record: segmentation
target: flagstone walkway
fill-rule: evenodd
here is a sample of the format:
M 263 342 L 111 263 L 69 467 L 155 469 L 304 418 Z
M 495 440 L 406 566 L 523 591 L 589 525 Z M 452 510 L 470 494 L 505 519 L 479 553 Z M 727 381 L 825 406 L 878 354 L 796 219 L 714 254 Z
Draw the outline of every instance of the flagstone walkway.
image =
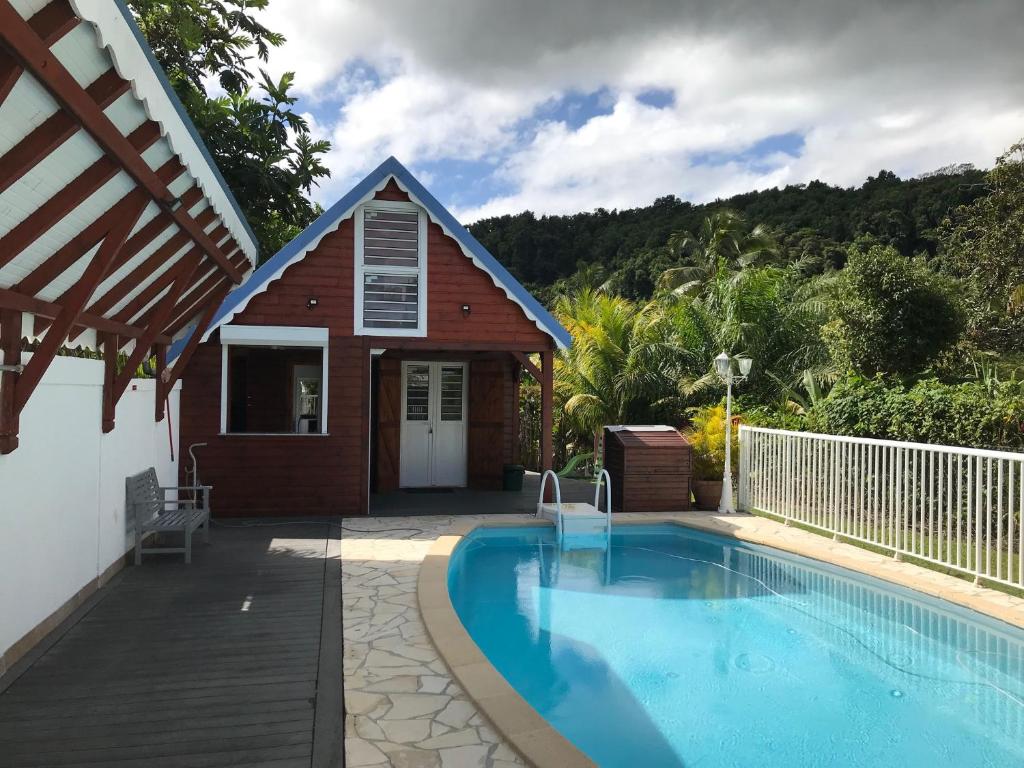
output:
M 451 676 L 425 633 L 417 605 L 416 589 L 419 566 L 435 539 L 450 528 L 454 518 L 448 516 L 345 519 L 342 532 L 342 586 L 346 723 L 345 728 L 346 767 L 351 768 L 508 768 L 525 765 L 521 758 L 492 730 Z

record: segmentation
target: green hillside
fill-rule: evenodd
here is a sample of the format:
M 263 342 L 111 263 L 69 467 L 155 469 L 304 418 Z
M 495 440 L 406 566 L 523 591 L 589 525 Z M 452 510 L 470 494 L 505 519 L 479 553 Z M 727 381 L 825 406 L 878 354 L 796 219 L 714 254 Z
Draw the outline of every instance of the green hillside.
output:
M 666 247 L 671 233 L 683 230 L 696 231 L 704 219 L 716 210 L 729 209 L 740 213 L 750 225 L 766 224 L 780 244 L 779 260 L 783 263 L 799 261 L 808 275 L 843 266 L 849 243 L 870 237 L 908 256 L 920 253 L 934 256 L 937 245 L 935 228 L 952 208 L 972 201 L 985 194 L 984 173 L 967 166 L 954 166 L 920 178 L 904 180 L 884 169 L 857 188 L 841 188 L 820 181 L 747 193 L 697 206 L 672 196 L 660 198 L 647 207 L 622 210 L 598 210 L 562 216 L 535 216 L 531 211 L 481 220 L 469 226 L 472 233 L 519 279 L 551 302 L 554 284 L 584 270 L 577 280 L 612 279 L 616 292 L 631 298 L 649 298 L 658 275 L 681 260 Z

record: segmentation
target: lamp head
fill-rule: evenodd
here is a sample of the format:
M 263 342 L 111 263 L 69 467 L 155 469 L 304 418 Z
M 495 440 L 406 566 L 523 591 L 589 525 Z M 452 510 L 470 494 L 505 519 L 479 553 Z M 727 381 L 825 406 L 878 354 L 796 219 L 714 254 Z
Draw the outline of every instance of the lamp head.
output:
M 740 375 L 746 377 L 750 372 L 752 365 L 752 358 L 745 356 L 740 356 L 736 358 L 740 373 Z
M 726 379 L 729 375 L 731 365 L 731 361 L 728 355 L 724 351 L 714 359 L 715 368 L 717 373 L 721 378 Z

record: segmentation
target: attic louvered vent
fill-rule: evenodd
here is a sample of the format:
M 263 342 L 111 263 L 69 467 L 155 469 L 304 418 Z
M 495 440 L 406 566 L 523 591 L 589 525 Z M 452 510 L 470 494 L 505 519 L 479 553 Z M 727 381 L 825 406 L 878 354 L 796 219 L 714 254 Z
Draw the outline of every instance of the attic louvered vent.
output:
M 370 335 L 425 336 L 425 290 L 426 286 L 425 217 L 418 207 L 410 203 L 375 203 L 364 206 L 356 215 L 357 282 L 356 287 L 356 325 L 359 332 Z

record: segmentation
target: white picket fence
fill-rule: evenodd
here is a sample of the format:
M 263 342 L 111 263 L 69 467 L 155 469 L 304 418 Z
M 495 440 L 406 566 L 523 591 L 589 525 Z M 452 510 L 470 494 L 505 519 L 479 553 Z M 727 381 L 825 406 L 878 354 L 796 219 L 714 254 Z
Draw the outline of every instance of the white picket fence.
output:
M 1024 453 L 1019 453 L 785 431 L 741 425 L 738 502 L 741 509 L 762 512 L 890 551 L 898 557 L 907 555 L 984 579 L 1024 588 Z

